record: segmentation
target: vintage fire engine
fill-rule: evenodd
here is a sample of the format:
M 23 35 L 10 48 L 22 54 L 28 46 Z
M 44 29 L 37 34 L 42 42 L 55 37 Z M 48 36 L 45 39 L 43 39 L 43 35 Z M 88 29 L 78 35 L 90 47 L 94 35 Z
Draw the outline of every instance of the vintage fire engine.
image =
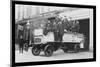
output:
M 65 53 L 69 51 L 70 50 L 74 50 L 74 52 L 79 52 L 80 48 L 84 48 L 84 46 L 85 38 L 83 34 L 69 32 L 67 31 L 64 33 L 62 42 L 58 41 L 54 41 L 54 33 L 52 32 L 50 32 L 46 35 L 43 34 L 43 29 L 35 29 L 34 32 L 34 41 L 32 49 L 32 53 L 33 55 L 38 56 L 42 50 L 43 51 L 44 51 L 45 56 L 50 56 L 54 53 L 53 52 L 59 49 L 62 49 Z

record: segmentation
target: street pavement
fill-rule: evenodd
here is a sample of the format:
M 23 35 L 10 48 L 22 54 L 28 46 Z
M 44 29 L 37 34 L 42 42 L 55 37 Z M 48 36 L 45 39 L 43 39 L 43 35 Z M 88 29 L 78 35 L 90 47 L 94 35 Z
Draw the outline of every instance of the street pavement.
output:
M 24 51 L 23 54 L 21 52 L 20 54 L 18 50 L 15 51 L 15 61 L 16 63 L 21 62 L 34 62 L 43 61 L 47 61 L 60 60 L 69 60 L 76 59 L 80 59 L 93 58 L 93 52 L 88 52 L 90 51 L 86 52 L 82 52 L 76 53 L 72 52 L 64 53 L 63 50 L 60 49 L 53 53 L 54 54 L 50 57 L 46 57 L 44 54 L 44 52 L 41 52 L 39 56 L 34 56 L 31 51 L 31 47 L 28 51 L 29 52 Z

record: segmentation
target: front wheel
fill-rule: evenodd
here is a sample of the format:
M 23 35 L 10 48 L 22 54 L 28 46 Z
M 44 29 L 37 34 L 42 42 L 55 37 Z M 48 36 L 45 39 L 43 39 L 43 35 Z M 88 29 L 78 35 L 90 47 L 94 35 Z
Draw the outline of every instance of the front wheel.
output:
M 53 52 L 53 47 L 49 45 L 48 44 L 45 48 L 44 53 L 46 54 L 44 55 L 48 57 L 52 56 Z
M 32 48 L 32 54 L 36 56 L 38 56 L 40 54 L 40 50 L 39 47 L 35 46 Z

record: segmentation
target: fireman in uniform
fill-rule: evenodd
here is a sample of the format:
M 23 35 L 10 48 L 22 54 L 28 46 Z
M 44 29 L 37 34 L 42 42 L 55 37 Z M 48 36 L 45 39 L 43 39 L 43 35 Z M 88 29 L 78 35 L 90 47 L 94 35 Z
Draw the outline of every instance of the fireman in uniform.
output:
M 45 35 L 47 35 L 50 30 L 50 21 L 48 21 L 45 25 L 43 33 Z
M 58 35 L 59 39 L 58 37 L 59 41 L 62 41 L 64 32 L 65 25 L 62 19 L 62 17 L 60 17 L 60 20 L 58 22 Z
M 56 41 L 58 41 L 58 31 L 57 26 L 58 28 L 57 24 L 58 25 L 56 21 L 53 22 L 53 27 L 54 39 Z
M 18 37 L 19 43 L 19 52 L 22 53 L 23 53 L 23 46 L 24 42 L 23 35 L 23 27 L 21 26 L 20 25 Z
M 62 41 L 62 37 L 64 32 L 64 30 L 63 26 L 62 21 L 59 15 L 58 14 L 55 20 L 53 28 L 54 26 L 54 37 L 55 41 Z

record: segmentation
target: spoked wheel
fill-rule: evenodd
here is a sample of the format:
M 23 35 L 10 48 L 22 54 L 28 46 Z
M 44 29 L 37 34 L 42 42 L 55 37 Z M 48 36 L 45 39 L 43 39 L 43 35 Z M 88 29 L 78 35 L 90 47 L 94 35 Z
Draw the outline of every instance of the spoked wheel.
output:
M 77 43 L 74 47 L 74 50 L 76 53 L 79 52 L 80 47 Z
M 46 54 L 44 55 L 48 57 L 52 56 L 53 52 L 53 47 L 49 45 L 48 44 L 45 48 L 44 53 Z
M 40 50 L 39 47 L 35 46 L 32 48 L 32 54 L 36 56 L 38 56 L 40 54 Z

